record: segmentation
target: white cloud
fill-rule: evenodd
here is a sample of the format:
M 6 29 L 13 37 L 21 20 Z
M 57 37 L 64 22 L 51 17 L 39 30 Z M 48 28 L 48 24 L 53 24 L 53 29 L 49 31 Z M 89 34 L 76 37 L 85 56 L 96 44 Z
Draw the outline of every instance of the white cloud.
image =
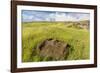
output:
M 23 14 L 23 19 L 26 19 L 24 20 L 29 19 L 33 19 L 34 16 L 25 14 Z
M 23 17 L 23 21 L 76 21 L 85 20 L 89 20 L 90 18 L 89 14 L 83 13 L 69 12 L 46 12 L 36 11 L 38 12 L 34 11 L 26 11 L 28 12 L 23 12 L 22 17 Z
M 46 21 L 55 21 L 55 13 L 51 13 L 51 15 L 50 13 L 46 19 Z
M 79 20 L 75 17 L 71 15 L 67 15 L 67 21 L 77 21 Z
M 90 20 L 90 15 L 88 14 L 83 14 L 82 16 L 81 14 L 80 20 L 87 20 L 85 19 Z
M 55 21 L 66 21 L 67 19 L 66 14 L 64 13 L 60 13 L 56 12 Z
M 58 21 L 76 21 L 85 20 L 89 20 L 90 18 L 89 14 L 79 13 L 62 13 L 56 12 L 55 20 Z
M 60 13 L 56 13 L 56 15 L 55 20 L 58 21 L 77 21 L 77 18 L 71 15 L 72 14 Z

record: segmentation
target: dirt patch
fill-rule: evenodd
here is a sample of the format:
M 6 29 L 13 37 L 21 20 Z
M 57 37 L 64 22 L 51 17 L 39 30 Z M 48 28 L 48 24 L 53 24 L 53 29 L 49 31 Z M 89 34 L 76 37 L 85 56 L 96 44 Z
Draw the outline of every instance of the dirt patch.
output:
M 38 50 L 38 54 L 42 57 L 51 58 L 49 59 L 58 60 L 62 60 L 66 57 L 68 56 L 70 45 L 62 41 L 57 40 L 53 39 L 47 39 L 45 40 L 38 45 L 37 46 L 36 50 L 37 49 Z

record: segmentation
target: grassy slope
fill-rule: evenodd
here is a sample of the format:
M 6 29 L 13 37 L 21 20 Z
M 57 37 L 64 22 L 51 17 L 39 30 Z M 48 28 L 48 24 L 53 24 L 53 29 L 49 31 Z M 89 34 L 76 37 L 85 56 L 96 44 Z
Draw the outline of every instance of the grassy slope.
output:
M 23 23 L 23 24 L 22 28 L 23 26 L 22 33 L 23 33 L 22 36 L 23 40 L 22 38 L 23 51 L 22 58 L 23 62 L 32 61 L 39 61 L 38 56 L 34 55 L 36 56 L 33 56 L 33 59 L 29 59 L 31 58 L 32 50 L 36 48 L 37 44 L 38 44 L 44 40 L 50 38 L 52 38 L 60 40 L 65 42 L 71 45 L 72 46 L 70 50 L 70 52 L 68 58 L 65 59 L 68 60 L 74 60 L 85 59 L 89 59 L 89 31 L 88 31 L 84 29 L 68 28 L 67 25 L 66 25 L 63 23 L 57 23 L 53 22 L 55 23 L 45 22 L 46 23 L 42 22 L 33 22 L 29 23 Z M 35 55 L 35 52 L 34 53 Z

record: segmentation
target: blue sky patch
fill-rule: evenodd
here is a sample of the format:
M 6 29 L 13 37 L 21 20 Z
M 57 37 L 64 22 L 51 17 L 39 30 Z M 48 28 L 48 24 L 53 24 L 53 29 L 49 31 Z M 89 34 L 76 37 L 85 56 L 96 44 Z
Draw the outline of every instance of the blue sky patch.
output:
M 26 22 L 39 21 L 75 21 L 86 20 L 90 20 L 90 14 L 89 13 L 85 13 L 71 12 L 65 12 L 51 11 L 42 11 L 28 10 L 22 10 L 21 17 L 22 15 L 22 22 Z

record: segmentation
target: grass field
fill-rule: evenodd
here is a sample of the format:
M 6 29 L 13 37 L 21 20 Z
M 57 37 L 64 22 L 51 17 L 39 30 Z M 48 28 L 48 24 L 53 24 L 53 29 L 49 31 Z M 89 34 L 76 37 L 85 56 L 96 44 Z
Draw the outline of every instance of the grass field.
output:
M 86 29 L 82 29 L 78 28 L 75 26 L 64 24 L 64 22 L 23 22 L 22 25 L 22 61 L 25 62 L 34 62 L 43 61 L 47 61 L 47 59 L 45 59 L 45 57 L 41 59 L 40 55 L 39 57 L 35 50 L 38 44 L 42 42 L 42 41 L 46 39 L 51 38 L 63 41 L 66 43 L 70 44 L 71 46 L 69 52 L 69 54 L 67 58 L 64 59 L 67 60 L 82 60 L 89 59 L 89 50 L 90 52 L 89 41 L 90 41 L 89 38 L 89 31 Z

